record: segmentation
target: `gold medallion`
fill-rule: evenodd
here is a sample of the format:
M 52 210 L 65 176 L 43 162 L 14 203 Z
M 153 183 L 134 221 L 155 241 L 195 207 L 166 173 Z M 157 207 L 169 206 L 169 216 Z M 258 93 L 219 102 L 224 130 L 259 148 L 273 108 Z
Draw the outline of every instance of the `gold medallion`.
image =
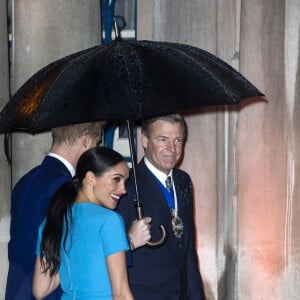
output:
M 171 209 L 171 213 L 173 217 L 172 220 L 172 227 L 175 237 L 179 238 L 183 235 L 183 231 L 184 227 L 183 223 L 179 216 L 178 216 L 176 211 L 173 209 Z

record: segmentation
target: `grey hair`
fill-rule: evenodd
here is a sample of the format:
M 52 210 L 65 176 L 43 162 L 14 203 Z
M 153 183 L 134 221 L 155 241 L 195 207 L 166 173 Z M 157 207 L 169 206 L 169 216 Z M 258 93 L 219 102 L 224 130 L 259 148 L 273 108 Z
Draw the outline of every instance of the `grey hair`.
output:
M 184 136 L 185 139 L 187 136 L 187 126 L 185 121 L 182 115 L 178 114 L 168 114 L 170 115 L 165 115 L 148 119 L 143 120 L 141 129 L 143 134 L 148 137 L 150 136 L 152 128 L 152 124 L 158 120 L 167 121 L 165 122 L 174 123 L 180 123 L 182 127 Z

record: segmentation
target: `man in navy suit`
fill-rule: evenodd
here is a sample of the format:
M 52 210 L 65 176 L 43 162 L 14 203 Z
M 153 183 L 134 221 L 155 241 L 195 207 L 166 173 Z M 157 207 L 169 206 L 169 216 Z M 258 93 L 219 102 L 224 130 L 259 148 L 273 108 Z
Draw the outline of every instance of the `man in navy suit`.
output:
M 97 145 L 101 138 L 103 122 L 94 122 L 60 127 L 52 129 L 53 143 L 49 153 L 44 159 L 41 165 L 36 167 L 30 171 L 19 180 L 12 191 L 11 202 L 11 211 L 10 240 L 8 246 L 9 270 L 8 274 L 5 300 L 29 300 L 34 299 L 32 292 L 32 278 L 34 269 L 36 241 L 39 226 L 46 213 L 49 202 L 54 193 L 61 184 L 68 180 L 74 175 L 77 162 L 81 154 L 86 150 Z M 45 299 L 60 299 L 61 295 L 61 290 L 59 287 L 55 292 Z
M 128 274 L 131 289 L 136 300 L 204 300 L 204 294 L 202 281 L 198 266 L 198 260 L 195 245 L 195 235 L 192 182 L 187 173 L 174 167 L 181 159 L 186 137 L 186 126 L 182 116 L 175 114 L 146 120 L 142 126 L 141 140 L 145 155 L 141 162 L 136 166 L 136 171 L 139 195 L 143 206 L 145 216 L 151 216 L 152 220 L 151 227 L 151 235 L 153 241 L 159 240 L 161 234 L 159 228 L 160 224 L 164 225 L 168 234 L 167 240 L 162 246 L 155 248 L 144 246 L 139 248 L 134 243 L 134 235 L 128 230 L 129 241 L 131 242 L 132 258 L 132 266 L 128 267 Z M 132 175 L 126 186 L 127 194 L 121 200 L 117 210 L 124 218 L 127 229 L 129 230 L 136 218 L 136 211 L 132 202 L 135 197 L 134 181 Z M 169 176 L 171 181 L 166 185 L 165 181 Z

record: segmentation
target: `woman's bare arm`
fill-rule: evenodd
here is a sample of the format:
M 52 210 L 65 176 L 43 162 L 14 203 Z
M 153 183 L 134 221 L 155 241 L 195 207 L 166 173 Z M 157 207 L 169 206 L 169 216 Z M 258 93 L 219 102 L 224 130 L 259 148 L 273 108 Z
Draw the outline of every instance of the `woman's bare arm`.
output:
M 40 256 L 37 256 L 36 260 L 32 287 L 32 292 L 36 299 L 39 300 L 44 298 L 57 288 L 60 282 L 60 279 L 58 273 L 56 274 L 52 277 L 50 277 L 49 272 L 43 273 L 42 271 L 42 267 L 40 259 Z
M 134 299 L 130 290 L 128 282 L 127 270 L 126 261 L 125 251 L 123 251 L 111 255 L 107 257 L 106 256 L 106 261 L 108 268 L 109 275 L 111 283 L 112 289 L 113 300 L 132 300 Z

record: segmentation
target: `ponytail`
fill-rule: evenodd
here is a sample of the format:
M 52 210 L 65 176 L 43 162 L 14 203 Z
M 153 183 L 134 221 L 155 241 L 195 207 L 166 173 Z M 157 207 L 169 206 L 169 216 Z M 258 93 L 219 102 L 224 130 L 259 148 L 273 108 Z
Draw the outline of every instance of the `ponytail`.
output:
M 49 271 L 51 277 L 58 271 L 60 264 L 60 248 L 62 239 L 64 235 L 63 243 L 65 251 L 66 251 L 65 245 L 67 236 L 69 232 L 70 225 L 72 221 L 72 213 L 71 209 L 73 204 L 74 203 L 80 187 L 80 182 L 77 177 L 73 177 L 72 180 L 65 183 L 58 189 L 52 198 L 47 211 L 47 216 L 45 226 L 43 232 L 40 251 L 40 256 L 43 272 Z M 64 225 L 65 227 L 65 232 L 63 233 Z

